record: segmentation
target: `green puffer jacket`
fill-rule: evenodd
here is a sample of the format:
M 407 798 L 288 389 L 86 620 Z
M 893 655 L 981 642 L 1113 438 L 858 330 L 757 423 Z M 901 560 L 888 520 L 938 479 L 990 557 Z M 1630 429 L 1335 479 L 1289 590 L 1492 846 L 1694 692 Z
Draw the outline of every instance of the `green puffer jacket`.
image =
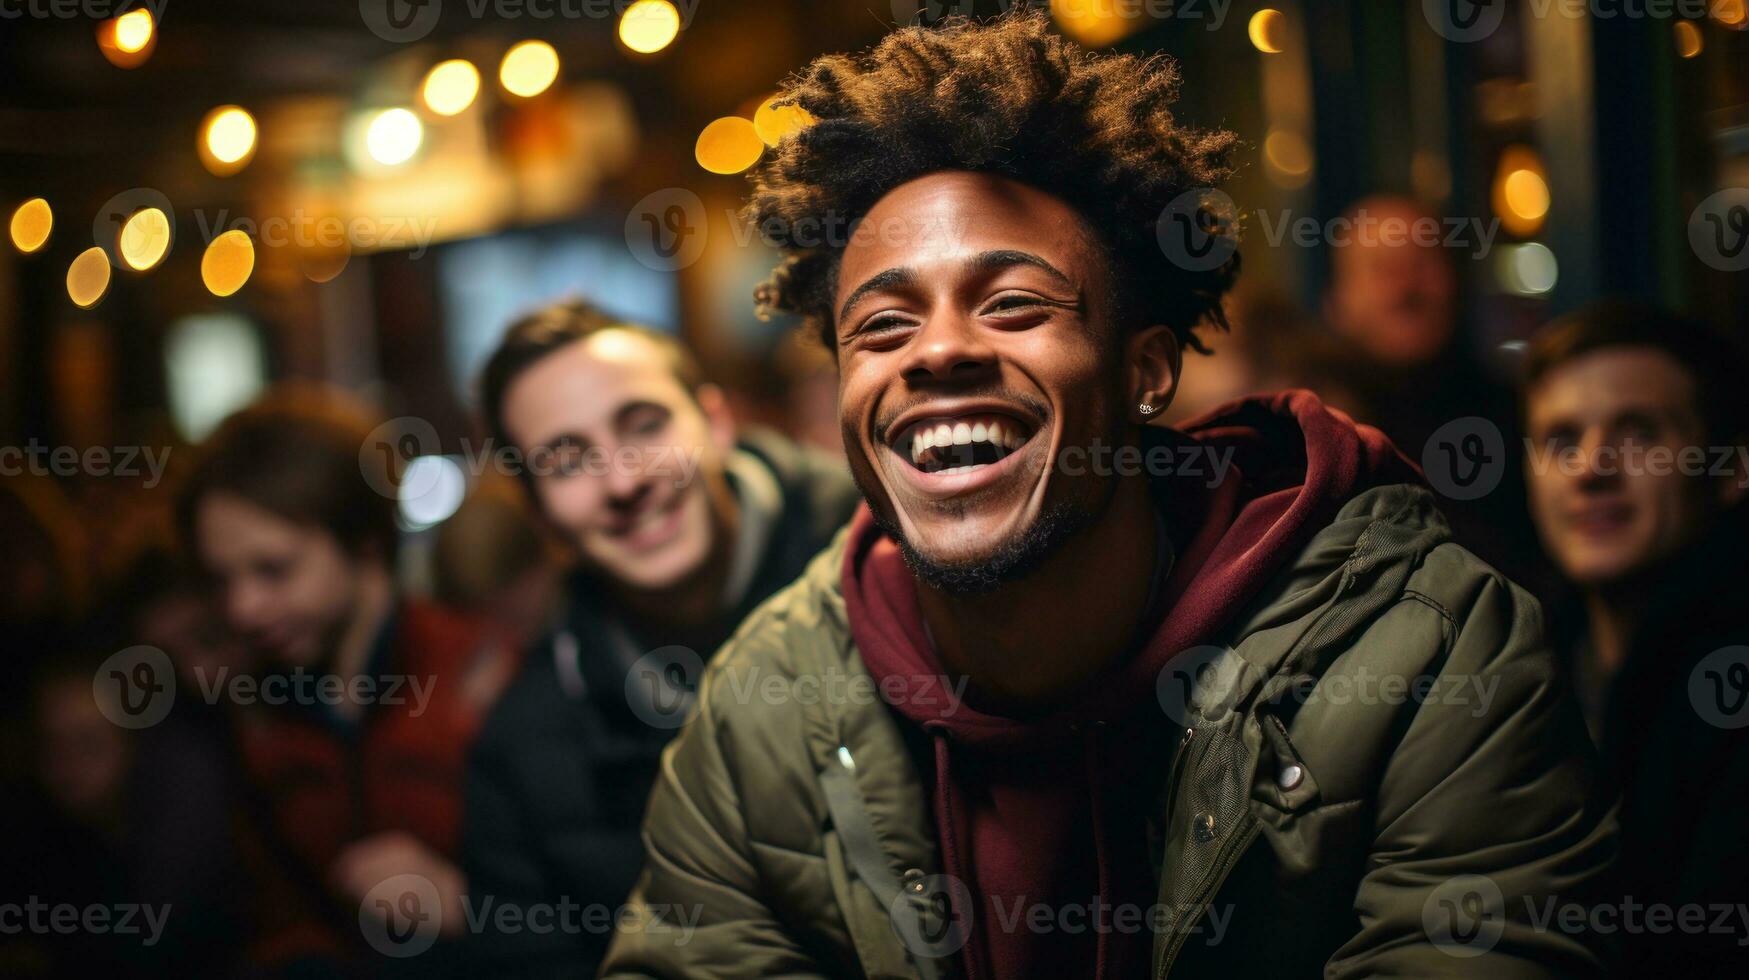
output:
M 1596 938 L 1574 926 L 1614 856 L 1614 811 L 1596 798 L 1590 744 L 1544 643 L 1538 604 L 1455 543 L 1426 490 L 1394 484 L 1358 494 L 1185 671 L 1190 697 L 1177 705 L 1163 682 L 1163 707 L 1183 729 L 1157 812 L 1159 904 L 1152 913 L 1154 976 L 1569 977 L 1595 973 L 1602 958 Z M 845 534 L 800 579 L 753 614 L 707 670 L 696 715 L 668 752 L 645 819 L 646 869 L 621 921 L 602 975 L 685 978 L 798 976 L 945 977 L 959 970 L 943 887 L 929 801 L 905 726 L 877 696 L 851 639 L 840 582 Z

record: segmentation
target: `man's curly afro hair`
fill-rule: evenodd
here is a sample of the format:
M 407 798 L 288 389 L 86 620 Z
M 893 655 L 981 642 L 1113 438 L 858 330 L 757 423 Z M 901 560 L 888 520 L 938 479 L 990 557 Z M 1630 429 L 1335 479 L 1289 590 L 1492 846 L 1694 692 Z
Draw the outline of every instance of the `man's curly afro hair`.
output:
M 1181 84 L 1177 66 L 1169 58 L 1093 53 L 1051 31 L 1045 13 L 1021 10 L 981 23 L 955 17 L 934 28 L 899 28 L 863 54 L 822 56 L 788 81 L 778 103 L 799 105 L 816 121 L 781 141 L 751 174 L 755 189 L 744 214 L 786 257 L 754 294 L 762 316 L 776 310 L 800 315 L 830 349 L 836 349 L 831 301 L 845 237 L 829 240 L 805 232 L 860 218 L 893 187 L 936 171 L 961 170 L 997 173 L 1028 184 L 1067 201 L 1095 228 L 1114 262 L 1122 323 L 1168 325 L 1185 346 L 1205 350 L 1192 331 L 1204 323 L 1226 328 L 1220 304 L 1238 272 L 1238 253 L 1214 270 L 1190 271 L 1173 264 L 1158 245 L 1155 224 L 1168 204 L 1187 190 L 1215 187 L 1229 176 L 1235 134 L 1182 127 L 1171 114 Z

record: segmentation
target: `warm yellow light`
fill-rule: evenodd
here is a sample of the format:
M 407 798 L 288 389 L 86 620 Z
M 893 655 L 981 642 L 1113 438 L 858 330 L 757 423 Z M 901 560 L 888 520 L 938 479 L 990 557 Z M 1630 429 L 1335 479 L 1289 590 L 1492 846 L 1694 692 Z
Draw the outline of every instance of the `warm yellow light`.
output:
M 793 105 L 778 107 L 772 104 L 780 97 L 774 94 L 759 105 L 753 117 L 753 124 L 760 139 L 768 146 L 776 146 L 781 139 L 802 129 L 814 122 L 814 117 L 799 106 Z
M 1251 42 L 1258 51 L 1265 53 L 1280 53 L 1283 49 L 1285 41 L 1285 19 L 1280 10 L 1265 8 L 1256 12 L 1248 21 L 1248 34 Z
M 378 113 L 367 126 L 365 138 L 367 151 L 373 160 L 385 166 L 396 166 L 406 162 L 416 154 L 422 142 L 423 128 L 417 116 L 405 108 L 391 108 Z
M 1691 21 L 1678 19 L 1674 25 L 1675 43 L 1679 56 L 1686 59 L 1696 57 L 1702 52 L 1704 45 L 1703 37 L 1698 27 Z
M 234 173 L 246 166 L 255 151 L 257 142 L 257 127 L 254 119 L 246 110 L 234 105 L 216 107 L 207 114 L 202 127 L 201 158 L 210 171 L 221 176 Z
M 1525 145 L 1511 145 L 1502 150 L 1495 174 L 1491 195 L 1492 208 L 1509 234 L 1523 238 L 1535 235 L 1541 228 L 1551 206 L 1551 194 L 1544 165 L 1535 150 Z
M 480 85 L 480 77 L 478 71 L 472 63 L 462 59 L 454 59 L 442 62 L 432 68 L 426 77 L 422 89 L 423 102 L 433 112 L 442 116 L 453 116 L 467 109 L 476 99 Z
M 1549 205 L 1549 190 L 1547 184 L 1539 174 L 1527 169 L 1514 170 L 1506 177 L 1504 188 L 1507 206 L 1516 215 L 1528 221 L 1537 221 L 1546 216 Z
M 123 225 L 118 242 L 118 250 L 124 263 L 138 271 L 145 271 L 157 265 L 165 257 L 171 242 L 171 232 L 168 216 L 159 208 L 145 208 L 131 216 Z
M 52 210 L 46 200 L 40 197 L 27 200 L 16 209 L 10 220 L 10 234 L 12 242 L 19 251 L 27 254 L 37 251 L 45 244 L 51 233 L 53 222 Z
M 677 37 L 681 26 L 680 15 L 670 0 L 638 0 L 623 11 L 617 31 L 622 42 L 633 51 L 647 54 L 662 50 Z
M 751 121 L 742 117 L 732 116 L 720 118 L 707 125 L 699 136 L 695 149 L 696 160 L 704 169 L 721 174 L 739 173 L 752 166 L 763 152 L 764 144 Z
M 1264 142 L 1264 155 L 1269 168 L 1269 174 L 1278 185 L 1293 188 L 1304 187 L 1313 168 L 1313 152 L 1304 137 L 1298 131 L 1287 129 L 1273 129 L 1267 135 Z
M 248 281 L 254 266 L 254 247 L 248 235 L 240 230 L 231 230 L 221 234 L 208 245 L 201 262 L 201 276 L 206 287 L 214 296 L 223 297 L 234 294 Z
M 151 43 L 155 29 L 152 16 L 149 10 L 143 8 L 128 12 L 115 19 L 114 36 L 116 46 L 120 51 L 128 53 L 137 53 Z
M 1144 26 L 1144 18 L 1139 11 L 1124 12 L 1108 0 L 1055 0 L 1050 5 L 1050 11 L 1062 31 L 1085 46 L 1099 47 L 1111 44 Z
M 81 253 L 70 265 L 66 282 L 69 297 L 74 304 L 82 308 L 89 308 L 95 305 L 106 293 L 110 280 L 110 260 L 102 248 L 94 246 Z
M 1742 29 L 1749 25 L 1749 13 L 1743 0 L 1713 0 L 1710 9 L 1711 16 L 1721 25 L 1737 29 Z
M 553 84 L 559 73 L 559 59 L 553 47 L 544 41 L 530 40 L 515 45 L 505 54 L 500 67 L 500 81 L 505 90 L 514 95 L 526 98 L 540 94 Z

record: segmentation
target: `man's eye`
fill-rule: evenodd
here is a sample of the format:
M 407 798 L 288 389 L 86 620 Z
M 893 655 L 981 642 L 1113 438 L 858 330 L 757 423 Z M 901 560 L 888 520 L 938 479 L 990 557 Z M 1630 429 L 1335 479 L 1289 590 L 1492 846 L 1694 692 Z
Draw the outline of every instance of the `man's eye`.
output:
M 1036 297 L 1021 295 L 1010 295 L 997 298 L 986 307 L 986 312 L 999 312 L 1020 309 L 1036 308 L 1043 305 L 1042 301 Z

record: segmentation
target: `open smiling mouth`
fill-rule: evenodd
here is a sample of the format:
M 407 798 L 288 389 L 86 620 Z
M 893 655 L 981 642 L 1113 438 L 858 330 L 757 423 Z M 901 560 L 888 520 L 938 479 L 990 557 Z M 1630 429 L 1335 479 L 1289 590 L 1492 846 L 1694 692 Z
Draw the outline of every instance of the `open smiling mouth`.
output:
M 1033 434 L 1030 427 L 1014 417 L 995 413 L 981 413 L 961 416 L 924 418 L 910 425 L 893 444 L 899 455 L 910 462 L 915 469 L 926 474 L 968 474 L 999 463 L 1027 443 Z

